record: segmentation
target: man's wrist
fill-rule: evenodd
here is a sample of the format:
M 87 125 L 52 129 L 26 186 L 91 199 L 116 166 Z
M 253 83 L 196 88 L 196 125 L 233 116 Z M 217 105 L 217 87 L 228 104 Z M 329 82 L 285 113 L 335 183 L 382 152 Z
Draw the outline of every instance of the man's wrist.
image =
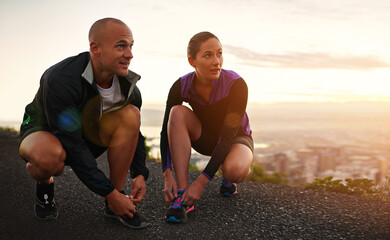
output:
M 140 176 L 142 176 L 145 181 L 146 181 L 147 177 L 148 176 L 144 176 L 147 174 L 142 173 L 138 173 L 140 174 L 130 176 L 134 179 L 135 179 Z
M 145 176 L 144 176 L 141 174 L 133 178 L 133 180 L 140 179 L 142 179 L 145 183 Z
M 120 192 L 118 190 L 114 189 L 112 192 L 105 196 L 105 198 L 108 202 L 109 201 L 113 198 L 116 196 L 114 195 L 116 195 Z

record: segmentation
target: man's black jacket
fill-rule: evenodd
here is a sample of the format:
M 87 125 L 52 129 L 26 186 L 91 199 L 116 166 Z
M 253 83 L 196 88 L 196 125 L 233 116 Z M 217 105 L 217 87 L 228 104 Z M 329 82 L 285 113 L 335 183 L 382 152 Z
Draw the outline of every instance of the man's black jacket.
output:
M 26 106 L 26 114 L 31 109 L 37 109 L 41 113 L 43 124 L 60 140 L 67 154 L 66 164 L 71 166 L 74 172 L 85 185 L 96 193 L 102 196 L 106 196 L 114 190 L 113 184 L 97 166 L 96 160 L 88 146 L 92 143 L 97 146 L 101 143 L 98 136 L 98 123 L 102 114 L 101 99 L 95 82 L 93 78 L 93 71 L 89 53 L 85 52 L 76 56 L 68 58 L 49 68 L 42 76 L 39 89 L 33 102 Z M 127 77 L 118 77 L 123 95 L 128 97 L 126 101 L 116 108 L 117 109 L 128 103 L 132 104 L 140 109 L 142 104 L 142 100 L 140 92 L 135 83 L 140 79 L 140 76 L 129 70 Z M 144 143 L 145 139 L 140 132 L 139 134 L 138 143 L 131 167 L 132 178 L 142 174 L 147 179 L 149 172 L 145 165 L 146 152 Z

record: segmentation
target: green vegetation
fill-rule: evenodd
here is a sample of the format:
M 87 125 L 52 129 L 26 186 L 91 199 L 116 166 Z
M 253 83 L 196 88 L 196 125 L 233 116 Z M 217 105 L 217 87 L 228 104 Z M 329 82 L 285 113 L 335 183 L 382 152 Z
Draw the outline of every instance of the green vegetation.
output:
M 144 146 L 145 146 L 146 153 L 146 157 L 149 159 L 151 159 L 150 155 L 151 147 L 146 144 L 146 141 L 147 137 L 145 136 Z
M 0 131 L 10 132 L 18 134 L 20 132 L 14 129 L 15 128 L 8 127 L 4 127 L 0 126 Z
M 376 187 L 378 194 L 376 194 L 375 199 L 382 200 L 382 201 L 386 201 L 390 202 L 390 177 L 386 177 L 386 181 L 383 182 L 377 185 Z
M 258 182 L 270 183 L 274 184 L 285 185 L 288 183 L 288 177 L 280 173 L 276 172 L 270 175 L 269 174 L 268 175 L 266 170 L 262 168 L 258 165 L 254 163 L 253 163 L 251 167 L 251 172 L 247 179 L 247 181 Z
M 390 201 L 390 179 L 386 177 L 386 181 L 380 184 L 376 184 L 371 180 L 365 178 L 357 179 L 352 179 L 348 178 L 343 181 L 342 180 L 334 179 L 330 176 L 323 178 L 316 178 L 314 182 L 305 185 L 305 189 L 310 189 L 325 190 L 327 191 L 346 194 L 365 197 L 380 200 L 386 201 Z
M 201 171 L 196 165 L 189 163 L 189 170 L 197 171 L 200 172 Z
M 385 181 L 379 184 L 375 184 L 372 180 L 364 178 L 358 179 L 352 179 L 348 178 L 344 180 L 335 179 L 331 176 L 323 178 L 317 178 L 311 183 L 305 184 L 304 189 L 314 189 L 358 196 L 390 202 L 390 179 L 388 176 Z M 282 174 L 277 172 L 270 174 L 264 169 L 255 163 L 251 164 L 251 172 L 247 179 L 247 181 L 286 185 L 288 184 L 288 176 Z M 151 148 L 145 144 L 148 159 L 151 159 L 157 162 L 161 162 L 161 159 L 155 159 L 150 157 Z M 193 164 L 189 164 L 189 169 L 195 171 L 202 171 Z M 220 171 L 215 174 L 221 176 Z M 0 130 L 4 130 L 1 126 Z M 13 131 L 11 130 L 5 129 L 9 131 Z

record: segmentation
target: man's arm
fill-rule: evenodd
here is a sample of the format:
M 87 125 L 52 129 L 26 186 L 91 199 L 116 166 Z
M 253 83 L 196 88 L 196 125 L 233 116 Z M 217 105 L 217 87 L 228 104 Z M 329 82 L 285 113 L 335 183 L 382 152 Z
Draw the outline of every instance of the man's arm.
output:
M 80 108 L 81 98 L 81 86 L 76 85 L 74 81 L 64 76 L 57 76 L 53 77 L 49 74 L 45 73 L 41 79 L 43 87 L 39 94 L 39 98 L 43 107 L 51 132 L 60 140 L 67 154 L 67 162 L 72 168 L 80 180 L 90 189 L 94 192 L 102 196 L 106 196 L 114 190 L 114 186 L 111 182 L 100 169 L 98 169 L 97 164 L 93 155 L 89 149 L 83 137 L 82 129 Z
M 149 171 L 146 166 L 145 162 L 146 158 L 145 137 L 143 136 L 141 132 L 139 132 L 139 135 L 137 144 L 135 152 L 132 163 L 130 168 L 131 178 L 135 178 L 140 175 L 144 176 L 144 180 L 146 181 L 149 175 Z M 141 93 L 137 86 L 135 86 L 131 95 L 128 101 L 131 104 L 135 106 L 141 111 L 142 103 L 142 98 Z
M 149 171 L 146 166 L 145 160 L 146 158 L 145 139 L 141 132 L 139 132 L 139 134 L 138 141 L 133 160 L 131 166 L 130 170 L 132 179 L 137 177 L 137 176 L 141 175 L 143 176 L 145 181 L 146 181 L 149 175 Z

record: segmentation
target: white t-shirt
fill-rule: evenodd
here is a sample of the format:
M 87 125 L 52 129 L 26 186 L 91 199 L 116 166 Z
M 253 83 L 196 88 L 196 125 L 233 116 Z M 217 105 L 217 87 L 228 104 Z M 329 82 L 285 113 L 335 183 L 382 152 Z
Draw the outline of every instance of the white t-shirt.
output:
M 104 112 L 115 104 L 119 102 L 125 101 L 125 97 L 122 95 L 119 82 L 117 75 L 114 75 L 111 87 L 107 89 L 101 88 L 101 87 L 97 85 L 99 91 L 102 99 L 103 105 L 102 104 L 103 109 L 103 113 Z

